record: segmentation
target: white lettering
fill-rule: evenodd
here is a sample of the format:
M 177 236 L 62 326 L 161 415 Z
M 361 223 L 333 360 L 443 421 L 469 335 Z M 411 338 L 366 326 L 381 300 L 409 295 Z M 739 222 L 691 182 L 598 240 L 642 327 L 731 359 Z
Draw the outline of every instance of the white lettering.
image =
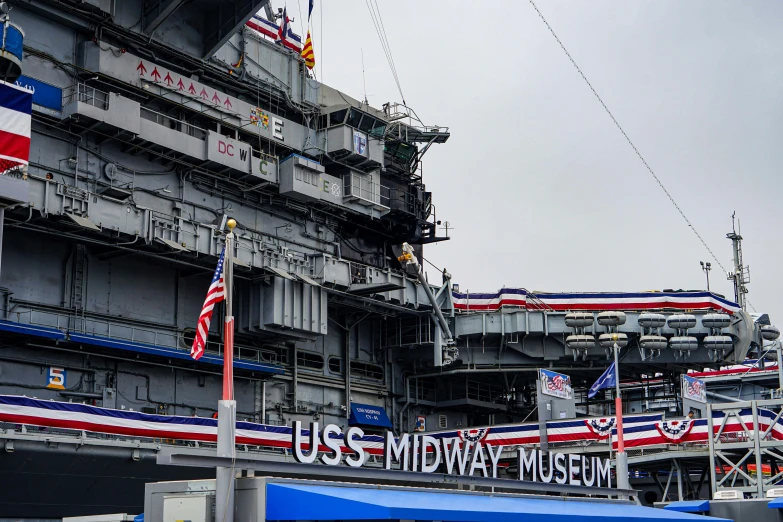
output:
M 418 471 L 418 464 L 419 460 L 418 458 L 419 448 L 420 436 L 414 434 L 412 437 L 411 465 L 411 471 Z
M 469 475 L 473 475 L 476 469 L 481 469 L 484 477 L 488 477 L 488 471 L 487 473 L 485 458 L 481 444 L 477 444 L 475 447 L 471 464 L 469 472 Z
M 529 472 L 532 480 L 536 481 L 536 457 L 539 453 L 539 461 L 541 457 L 538 450 L 530 450 L 529 457 L 528 457 L 525 449 L 521 447 L 518 450 L 519 480 L 525 480 L 526 472 Z
M 401 470 L 408 471 L 410 452 L 410 439 L 409 434 L 403 434 L 396 441 L 392 432 L 387 431 L 384 446 L 384 468 L 390 471 L 393 460 L 401 463 Z
M 560 484 L 566 483 L 567 479 L 567 471 L 565 465 L 565 455 L 561 453 L 556 453 L 554 456 L 555 469 L 558 471 L 556 478 L 555 476 L 555 481 Z
M 570 476 L 569 483 L 572 485 L 580 485 L 580 479 L 574 476 L 580 472 L 580 467 L 579 463 L 581 459 L 579 455 L 573 454 L 569 454 L 568 459 L 569 478 Z
M 554 473 L 553 453 L 547 451 L 548 457 L 548 465 L 546 469 L 548 470 L 548 475 L 544 474 L 543 456 L 543 452 L 539 450 L 538 455 L 538 462 L 540 478 L 542 482 L 547 483 L 551 483 Z
M 321 461 L 327 465 L 338 465 L 341 461 L 341 449 L 339 441 L 339 438 L 332 438 L 330 434 L 340 434 L 341 432 L 340 428 L 335 425 L 328 425 L 323 429 L 322 439 L 325 446 L 331 450 L 332 455 L 330 456 L 326 453 L 321 456 Z
M 314 462 L 318 454 L 319 440 L 319 429 L 318 422 L 310 423 L 310 451 L 307 455 L 302 452 L 302 425 L 301 421 L 294 421 L 292 440 L 293 455 L 296 462 L 309 464 Z
M 284 142 L 284 138 L 282 133 L 284 125 L 284 123 L 281 119 L 272 117 L 273 137 Z
M 350 455 L 346 457 L 346 463 L 352 467 L 360 467 L 364 463 L 365 455 L 364 448 L 355 441 L 354 437 L 360 438 L 364 436 L 364 433 L 362 429 L 358 427 L 350 427 L 346 434 L 345 439 L 346 447 L 356 453 L 356 457 Z
M 588 486 L 593 486 L 596 476 L 594 466 L 594 464 L 590 466 L 590 472 L 591 474 L 588 482 L 588 464 L 591 458 L 582 456 L 582 465 L 581 469 L 582 473 L 582 481 L 583 485 Z
M 612 488 L 611 481 L 611 468 L 609 459 L 604 459 L 593 457 L 594 466 L 596 477 L 596 486 L 599 487 L 601 486 L 601 480 L 604 476 L 606 480 L 606 487 Z
M 486 445 L 486 449 L 492 464 L 492 477 L 497 479 L 498 465 L 500 456 L 503 449 L 503 445 L 498 445 L 496 453 L 493 453 L 492 447 L 490 445 Z
M 452 439 L 450 446 L 446 439 L 441 439 L 443 447 L 443 453 L 448 474 L 453 474 L 455 461 L 457 465 L 457 470 L 459 475 L 464 475 L 470 451 L 470 443 L 466 441 L 460 450 L 460 445 L 458 439 Z
M 431 473 L 435 471 L 440 464 L 441 456 L 441 451 L 437 439 L 431 436 L 422 436 L 420 448 L 421 454 L 421 471 L 424 473 Z M 427 464 L 427 448 L 432 446 L 432 459 L 430 464 Z

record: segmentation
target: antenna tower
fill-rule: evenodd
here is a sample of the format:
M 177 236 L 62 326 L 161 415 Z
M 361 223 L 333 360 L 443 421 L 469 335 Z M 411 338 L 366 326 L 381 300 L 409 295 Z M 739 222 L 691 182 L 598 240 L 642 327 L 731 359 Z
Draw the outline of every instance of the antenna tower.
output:
M 737 228 L 735 228 L 735 211 L 732 215 L 732 232 L 727 234 L 727 238 L 731 240 L 733 245 L 734 267 L 734 271 L 727 274 L 727 279 L 733 281 L 735 294 L 735 300 L 744 311 L 747 305 L 745 296 L 748 292 L 746 285 L 750 282 L 749 267 L 743 264 L 742 244 L 741 228 L 739 225 L 739 220 L 737 220 Z

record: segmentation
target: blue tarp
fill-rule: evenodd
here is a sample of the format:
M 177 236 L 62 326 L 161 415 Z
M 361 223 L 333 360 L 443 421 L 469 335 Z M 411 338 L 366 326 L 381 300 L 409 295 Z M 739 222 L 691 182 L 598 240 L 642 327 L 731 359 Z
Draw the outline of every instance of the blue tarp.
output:
M 393 427 L 384 408 L 375 406 L 357 403 L 351 403 L 351 412 L 349 420 L 349 424 L 354 425 L 363 425 L 374 426 L 392 429 Z
M 562 499 L 555 500 L 482 494 L 435 492 L 397 488 L 378 489 L 378 487 L 345 487 L 280 483 L 267 484 L 266 521 L 335 520 L 400 520 L 462 522 L 571 522 L 622 522 L 626 521 L 695 522 L 730 522 L 728 520 L 640 506 L 629 503 L 617 503 Z
M 775 509 L 783 509 L 783 497 L 779 497 L 781 498 L 776 498 L 768 503 L 768 508 Z
M 692 501 L 682 501 L 672 502 L 665 506 L 664 509 L 681 512 L 692 513 L 705 513 L 709 511 L 709 500 L 694 500 Z

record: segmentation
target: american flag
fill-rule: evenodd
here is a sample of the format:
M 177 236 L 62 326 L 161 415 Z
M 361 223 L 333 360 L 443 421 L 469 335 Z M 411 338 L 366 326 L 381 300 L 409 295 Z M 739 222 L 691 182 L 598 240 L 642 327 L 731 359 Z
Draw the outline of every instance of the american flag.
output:
M 225 247 L 219 258 L 216 269 L 209 288 L 200 314 L 191 351 L 191 357 L 196 360 L 200 359 L 204 352 L 214 306 L 225 299 L 225 284 L 223 268 L 224 264 Z

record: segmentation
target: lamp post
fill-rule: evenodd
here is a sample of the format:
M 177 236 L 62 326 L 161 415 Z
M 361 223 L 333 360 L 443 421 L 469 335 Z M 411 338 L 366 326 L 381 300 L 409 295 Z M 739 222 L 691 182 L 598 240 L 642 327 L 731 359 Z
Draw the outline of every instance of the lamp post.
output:
M 706 262 L 700 261 L 701 267 L 703 271 L 704 271 L 706 275 L 707 285 L 707 291 L 710 292 L 709 273 L 711 269 L 711 264 L 710 262 Z

